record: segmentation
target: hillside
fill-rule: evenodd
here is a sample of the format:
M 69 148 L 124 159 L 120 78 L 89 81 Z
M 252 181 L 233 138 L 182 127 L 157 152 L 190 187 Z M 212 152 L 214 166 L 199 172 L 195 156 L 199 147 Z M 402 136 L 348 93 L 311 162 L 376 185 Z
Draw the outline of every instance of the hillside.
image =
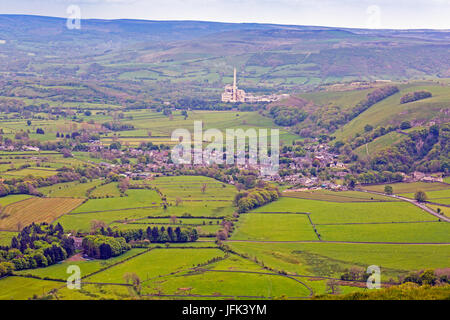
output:
M 397 80 L 428 77 L 450 77 L 450 39 L 448 31 L 417 30 L 394 31 L 390 30 L 376 31 L 371 30 L 261 24 L 239 24 L 191 21 L 92 20 L 82 20 L 82 30 L 69 30 L 65 28 L 65 19 L 33 16 L 0 15 L 0 39 L 5 41 L 0 47 L 0 78 L 9 79 L 20 77 L 35 80 L 45 78 L 133 85 L 144 91 L 169 99 L 174 97 L 174 91 L 217 101 L 224 85 L 230 83 L 233 67 L 238 67 L 238 85 L 247 91 L 260 93 L 289 92 L 314 88 L 319 84 L 345 81 L 386 79 Z

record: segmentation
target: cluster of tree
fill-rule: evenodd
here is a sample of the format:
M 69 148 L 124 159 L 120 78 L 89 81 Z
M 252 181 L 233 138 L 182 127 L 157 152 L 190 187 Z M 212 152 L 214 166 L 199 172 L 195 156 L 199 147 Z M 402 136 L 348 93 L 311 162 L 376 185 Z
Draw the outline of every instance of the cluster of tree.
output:
M 365 99 L 361 101 L 352 108 L 332 104 L 322 105 L 313 107 L 308 107 L 308 117 L 303 121 L 299 123 L 294 127 L 293 131 L 303 137 L 319 137 L 322 135 L 327 135 L 335 131 L 375 104 L 392 95 L 399 91 L 397 87 L 393 86 L 388 86 L 376 89 L 367 95 Z M 299 102 L 299 108 L 304 108 L 307 104 Z
M 152 228 L 148 227 L 146 231 L 146 239 L 147 239 L 154 243 L 179 242 L 195 242 L 198 238 L 198 234 L 196 229 L 192 229 L 188 228 L 186 229 L 182 229 L 178 227 L 174 229 L 170 226 L 166 229 L 162 226 L 159 230 L 156 226 Z
M 341 275 L 340 279 L 344 281 L 365 281 L 369 278 L 370 274 L 366 273 L 364 269 L 365 268 L 353 267 L 345 271 L 345 273 Z
M 145 230 L 141 229 L 117 230 L 113 230 L 109 227 L 106 229 L 102 228 L 98 231 L 101 235 L 110 237 L 119 238 L 123 238 L 126 242 L 135 241 L 148 240 L 153 243 L 160 243 L 173 242 L 177 243 L 186 242 L 195 242 L 198 238 L 198 234 L 196 229 L 187 228 L 183 228 L 183 229 L 179 227 L 175 228 L 170 227 L 170 226 L 166 228 L 163 226 L 159 228 L 155 226 L 153 228 L 149 227 Z
M 307 113 L 299 109 L 299 108 L 283 106 L 274 106 L 269 109 L 269 114 L 274 120 L 277 125 L 284 126 L 292 126 L 297 124 L 305 120 L 307 116 Z
M 417 92 L 409 93 L 408 93 L 401 97 L 400 103 L 403 104 L 404 104 L 420 100 L 432 97 L 432 95 L 430 92 L 426 91 L 415 91 Z
M 399 182 L 403 181 L 403 176 L 402 174 L 398 172 L 384 171 L 381 172 L 370 170 L 369 171 L 362 173 L 357 176 L 357 181 L 362 184 L 388 183 L 395 182 Z
M 87 255 L 94 258 L 99 259 L 108 259 L 112 257 L 118 256 L 132 248 L 126 241 L 123 237 L 114 237 L 102 235 L 90 235 L 83 238 L 82 244 L 83 252 Z
M 386 86 L 381 88 L 376 89 L 367 95 L 367 98 L 358 103 L 353 109 L 351 116 L 349 120 L 355 118 L 360 114 L 368 109 L 375 104 L 399 92 L 398 87 L 394 86 Z
M 46 267 L 64 260 L 73 254 L 75 249 L 73 239 L 67 237 L 64 233 L 63 227 L 59 223 L 55 226 L 44 223 L 38 225 L 34 223 L 24 228 L 17 236 L 12 238 L 10 246 L 4 247 L 0 247 L 0 276 L 9 274 L 14 270 L 20 270 L 33 268 Z
M 36 130 L 36 134 L 43 134 L 41 135 L 45 134 L 45 131 L 41 128 L 37 128 Z
M 428 285 L 433 286 L 442 284 L 446 284 L 450 283 L 449 278 L 447 274 L 438 275 L 435 271 L 431 269 L 415 272 L 411 272 L 403 278 L 402 283 L 406 283 L 408 282 L 415 283 L 419 285 Z
M 448 156 L 450 149 L 449 139 L 450 137 L 450 125 L 446 124 L 440 127 L 436 125 L 409 133 L 408 137 L 399 143 L 393 146 L 380 151 L 366 164 L 370 169 L 381 172 L 383 171 L 400 172 L 408 173 L 417 170 L 425 172 L 435 172 L 439 171 L 448 172 L 450 169 L 450 162 Z
M 355 138 L 351 143 L 351 149 L 355 149 L 364 144 L 369 143 L 376 139 L 389 133 L 397 130 L 401 127 L 397 126 L 390 126 L 386 128 L 382 126 L 380 126 L 374 129 L 371 125 L 366 125 L 365 128 L 365 132 L 363 135 L 357 134 Z M 407 125 L 406 122 L 401 124 L 405 130 L 407 126 Z M 409 128 L 411 127 L 410 125 Z
M 238 213 L 244 213 L 255 208 L 262 206 L 273 201 L 277 201 L 279 197 L 279 193 L 278 188 L 267 185 L 263 188 L 256 188 L 240 192 L 235 196 L 234 203 L 238 208 Z
M 131 124 L 122 123 L 118 122 L 106 122 L 102 124 L 102 126 L 109 130 L 114 131 L 123 131 L 134 130 L 134 126 Z

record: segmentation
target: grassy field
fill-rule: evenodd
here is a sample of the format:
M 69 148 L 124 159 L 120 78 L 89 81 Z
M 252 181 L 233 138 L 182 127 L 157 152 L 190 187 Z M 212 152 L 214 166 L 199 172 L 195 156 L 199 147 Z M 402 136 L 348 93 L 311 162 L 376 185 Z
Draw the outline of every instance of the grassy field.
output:
M 449 189 L 436 191 L 430 191 L 426 192 L 427 198 L 428 196 L 428 201 L 432 202 L 446 205 L 450 205 L 450 187 Z M 405 197 L 412 199 L 414 199 L 415 194 L 413 193 L 407 193 L 398 195 Z
M 88 190 L 97 186 L 101 183 L 101 180 L 95 180 L 85 183 L 81 183 L 77 181 L 73 182 L 63 183 L 54 185 L 47 187 L 43 187 L 38 189 L 40 192 L 49 197 L 65 197 L 82 198 L 86 198 L 87 194 L 86 194 Z
M 0 231 L 0 246 L 9 246 L 11 243 L 11 239 L 18 234 L 14 232 L 2 231 Z
M 16 202 L 25 200 L 31 198 L 31 196 L 29 195 L 20 194 L 16 195 L 9 195 L 4 197 L 0 197 L 0 205 L 4 207 L 11 204 Z
M 146 249 L 135 248 L 130 250 L 119 256 L 106 260 L 83 260 L 77 261 L 67 260 L 61 263 L 57 264 L 45 268 L 31 269 L 18 271 L 14 272 L 19 275 L 32 275 L 43 279 L 46 278 L 62 280 L 66 280 L 68 277 L 67 268 L 72 265 L 80 266 L 81 276 L 82 278 L 86 277 L 94 273 L 118 263 L 145 251 Z
M 72 213 L 94 212 L 99 211 L 106 211 L 133 208 L 149 207 L 154 206 L 158 206 L 161 200 L 159 196 L 156 191 L 150 190 L 139 190 L 131 189 L 126 192 L 128 196 L 122 197 L 99 199 L 91 199 L 79 207 L 72 211 Z
M 124 274 L 128 272 L 136 273 L 143 281 L 153 278 L 194 267 L 213 258 L 224 256 L 223 252 L 217 249 L 212 248 L 210 249 L 156 249 L 130 260 L 87 278 L 86 281 L 94 282 L 115 283 L 125 283 Z
M 33 297 L 33 295 L 41 296 L 42 295 L 53 289 L 60 287 L 65 284 L 60 282 L 46 281 L 37 279 L 18 277 L 8 277 L 6 278 L 0 279 L 0 300 L 26 300 Z
M 233 240 L 246 240 L 283 241 L 287 240 L 291 241 L 306 240 L 318 240 L 313 228 L 308 219 L 307 215 L 295 214 L 267 214 L 249 213 L 241 215 L 237 230 L 232 237 Z
M 237 253 L 248 254 L 252 259 L 256 257 L 267 266 L 280 270 L 297 274 L 338 277 L 351 267 L 366 268 L 371 265 L 377 265 L 381 267 L 383 281 L 387 281 L 392 276 L 395 280 L 398 275 L 405 274 L 409 271 L 427 268 L 448 268 L 448 257 L 450 253 L 450 246 L 428 245 L 370 244 L 343 244 L 321 243 L 298 244 L 292 243 L 228 243 Z
M 399 183 L 389 184 L 393 189 L 393 193 L 396 194 L 414 193 L 419 190 L 422 190 L 426 192 L 433 191 L 437 191 L 442 190 L 449 189 L 449 186 L 445 184 L 436 182 L 435 183 L 419 182 L 414 182 L 412 183 Z M 373 185 L 369 186 L 362 186 L 362 188 L 366 190 L 380 192 L 384 192 L 384 187 L 387 185 Z
M 158 188 L 162 194 L 172 201 L 178 198 L 185 200 L 233 200 L 234 196 L 237 192 L 235 187 L 227 184 L 222 183 L 212 178 L 192 176 L 179 176 L 175 177 L 160 177 L 146 183 Z M 202 192 L 203 185 L 206 185 L 206 190 Z
M 389 201 L 397 201 L 389 197 L 361 192 L 355 191 L 345 191 L 337 192 L 323 189 L 325 190 L 298 191 L 287 191 L 283 192 L 283 197 L 289 197 L 301 199 L 320 200 L 324 201 L 337 202 L 366 202 Z
M 394 131 L 389 133 L 374 140 L 367 144 L 362 145 L 354 150 L 354 153 L 358 155 L 360 158 L 365 159 L 369 157 L 374 155 L 388 146 L 395 144 L 400 142 L 406 138 L 406 136 L 400 133 Z
M 424 222 L 422 223 L 413 223 L 358 225 L 341 225 L 337 226 L 331 225 L 318 225 L 317 228 L 323 240 L 328 241 L 345 241 L 368 242 L 393 242 L 434 243 L 450 243 L 450 224 L 445 222 Z
M 31 198 L 8 205 L 4 208 L 0 218 L 0 230 L 15 231 L 34 222 L 37 223 L 45 222 L 50 223 L 52 222 L 62 215 L 69 212 L 81 204 L 83 201 L 82 199 L 60 198 Z
M 255 210 L 253 212 L 308 212 L 314 224 L 345 223 L 362 223 L 385 222 L 429 221 L 437 220 L 436 218 L 428 214 L 411 204 L 402 202 L 384 202 L 344 203 L 330 202 L 289 198 L 284 198 Z
M 118 197 L 120 196 L 120 192 L 118 188 L 118 183 L 114 182 L 115 183 L 111 183 L 104 185 L 98 186 L 95 190 L 94 189 L 90 195 L 95 198 L 96 197 Z

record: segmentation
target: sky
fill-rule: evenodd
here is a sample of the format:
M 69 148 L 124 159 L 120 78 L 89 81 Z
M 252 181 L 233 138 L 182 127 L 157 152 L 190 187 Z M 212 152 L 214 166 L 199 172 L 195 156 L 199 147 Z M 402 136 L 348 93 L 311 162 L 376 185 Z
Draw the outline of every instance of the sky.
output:
M 194 20 L 228 22 L 248 22 L 341 27 L 370 28 L 401 29 L 415 29 L 419 28 L 436 29 L 450 29 L 450 0 L 77 0 L 0 0 L 0 14 L 26 14 L 63 17 L 68 17 L 78 10 L 73 11 L 73 5 L 78 6 L 82 19 L 98 18 L 103 19 L 126 19 L 163 20 Z

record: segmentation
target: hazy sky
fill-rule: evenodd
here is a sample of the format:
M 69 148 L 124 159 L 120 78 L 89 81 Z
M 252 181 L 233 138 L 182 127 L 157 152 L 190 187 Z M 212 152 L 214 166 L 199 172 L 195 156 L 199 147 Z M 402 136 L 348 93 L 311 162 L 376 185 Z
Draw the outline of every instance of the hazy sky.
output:
M 0 14 L 29 14 L 64 17 L 68 17 L 67 8 L 71 5 L 78 5 L 81 10 L 81 18 L 93 18 L 112 19 L 125 18 L 155 20 L 196 20 L 230 22 L 255 22 L 284 24 L 374 28 L 425 28 L 450 29 L 450 0 L 77 0 L 0 0 Z

